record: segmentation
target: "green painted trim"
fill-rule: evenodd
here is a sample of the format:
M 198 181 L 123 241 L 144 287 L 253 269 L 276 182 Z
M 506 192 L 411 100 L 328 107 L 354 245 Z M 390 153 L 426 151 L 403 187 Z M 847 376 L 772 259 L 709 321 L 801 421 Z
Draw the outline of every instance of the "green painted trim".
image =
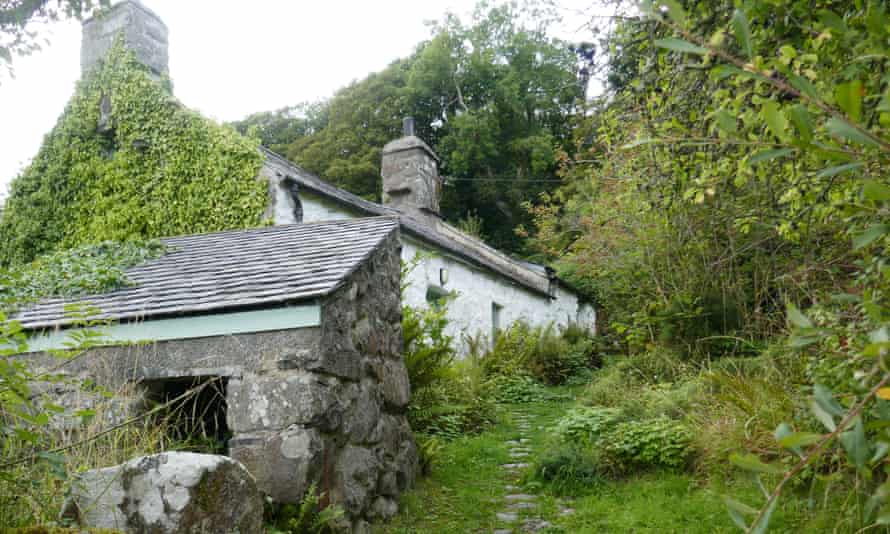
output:
M 160 341 L 209 337 L 320 326 L 321 307 L 319 304 L 304 305 L 252 311 L 204 315 L 117 324 L 90 329 L 103 333 L 104 337 L 98 342 L 102 345 L 117 345 L 149 341 Z M 28 352 L 36 352 L 69 348 L 64 342 L 70 341 L 70 333 L 81 328 L 39 333 L 28 339 Z

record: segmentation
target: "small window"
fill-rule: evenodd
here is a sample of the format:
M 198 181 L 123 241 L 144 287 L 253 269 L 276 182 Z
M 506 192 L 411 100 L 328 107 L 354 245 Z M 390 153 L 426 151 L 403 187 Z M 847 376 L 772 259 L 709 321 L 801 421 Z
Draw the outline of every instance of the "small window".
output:
M 444 289 L 440 287 L 432 285 L 428 287 L 426 294 L 426 300 L 433 309 L 441 309 L 445 304 L 450 294 Z
M 501 328 L 501 313 L 504 307 L 498 303 L 492 302 L 491 309 L 491 315 L 492 331 L 491 338 L 493 343 L 497 338 Z

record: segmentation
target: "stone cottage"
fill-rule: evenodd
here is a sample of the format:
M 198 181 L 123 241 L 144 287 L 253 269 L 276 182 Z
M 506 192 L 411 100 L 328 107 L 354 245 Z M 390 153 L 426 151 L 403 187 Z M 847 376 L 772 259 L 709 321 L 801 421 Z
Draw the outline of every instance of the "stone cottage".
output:
M 384 146 L 382 163 L 383 204 L 370 202 L 334 186 L 270 151 L 264 150 L 265 163 L 258 178 L 268 180 L 270 202 L 265 216 L 276 224 L 304 223 L 375 216 L 398 216 L 402 230 L 402 259 L 408 263 L 420 252 L 423 258 L 419 265 L 408 274 L 408 288 L 404 296 L 404 303 L 417 307 L 439 302 L 446 295 L 453 297 L 448 305 L 449 333 L 460 343 L 464 334 L 492 339 L 495 331 L 521 319 L 535 325 L 555 324 L 561 327 L 573 321 L 594 330 L 596 315 L 594 306 L 546 266 L 519 261 L 446 223 L 439 211 L 441 180 L 438 171 L 439 159 L 432 149 L 414 134 L 413 120 L 406 119 L 403 137 Z M 107 52 L 117 35 L 122 34 L 126 44 L 153 76 L 160 76 L 169 72 L 167 30 L 160 18 L 136 0 L 125 0 L 115 5 L 107 15 L 87 21 L 84 26 L 81 54 L 82 72 L 87 73 Z
M 113 391 L 130 382 L 149 396 L 182 389 L 182 383 L 213 379 L 221 381 L 225 401 L 216 406 L 224 423 L 220 435 L 228 438 L 228 454 L 248 467 L 263 492 L 280 502 L 298 502 L 311 482 L 344 507 L 354 524 L 397 512 L 397 496 L 413 483 L 417 462 L 416 448 L 404 413 L 411 393 L 401 352 L 400 257 L 399 221 L 388 216 L 183 236 L 164 240 L 169 252 L 126 272 L 134 285 L 105 294 L 65 300 L 46 300 L 19 313 L 17 318 L 28 331 L 43 332 L 32 339 L 31 351 L 61 348 L 75 321 L 65 312 L 66 306 L 89 303 L 100 311 L 93 318 L 113 320 L 103 345 L 67 365 L 66 372 L 95 381 Z M 41 352 L 28 357 L 41 362 Z

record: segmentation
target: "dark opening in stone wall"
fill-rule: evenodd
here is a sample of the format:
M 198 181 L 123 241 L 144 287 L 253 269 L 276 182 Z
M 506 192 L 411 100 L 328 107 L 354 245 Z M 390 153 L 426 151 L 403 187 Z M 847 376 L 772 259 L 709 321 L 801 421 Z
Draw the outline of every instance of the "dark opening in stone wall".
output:
M 168 403 L 173 402 L 151 416 L 149 424 L 163 425 L 172 446 L 178 450 L 215 454 L 227 454 L 227 444 L 232 435 L 226 423 L 226 398 L 227 378 L 218 376 L 204 376 L 146 380 L 142 383 L 146 391 L 147 409 L 151 410 Z

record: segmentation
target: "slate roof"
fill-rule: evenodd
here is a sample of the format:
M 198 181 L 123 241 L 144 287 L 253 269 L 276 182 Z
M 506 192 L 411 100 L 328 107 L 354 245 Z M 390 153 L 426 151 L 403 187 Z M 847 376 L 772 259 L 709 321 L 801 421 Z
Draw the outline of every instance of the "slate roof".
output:
M 298 185 L 366 215 L 398 217 L 404 232 L 447 251 L 473 264 L 501 275 L 523 287 L 547 297 L 549 281 L 545 273 L 545 267 L 537 264 L 535 269 L 529 268 L 530 263 L 516 260 L 470 236 L 463 235 L 460 241 L 440 231 L 433 226 L 404 214 L 398 210 L 377 203 L 371 202 L 337 187 L 308 172 L 272 151 L 262 147 L 267 163 L 295 181 Z
M 104 294 L 67 299 L 48 299 L 22 311 L 15 318 L 28 330 L 61 326 L 71 322 L 63 313 L 65 304 L 84 303 L 98 307 L 102 314 L 90 317 L 97 319 L 131 320 L 162 316 L 189 315 L 223 310 L 281 304 L 318 298 L 331 293 L 390 235 L 398 230 L 398 221 L 391 217 L 376 217 L 316 223 L 299 224 L 175 237 L 161 240 L 172 249 L 162 257 L 127 270 L 127 275 L 136 285 Z

